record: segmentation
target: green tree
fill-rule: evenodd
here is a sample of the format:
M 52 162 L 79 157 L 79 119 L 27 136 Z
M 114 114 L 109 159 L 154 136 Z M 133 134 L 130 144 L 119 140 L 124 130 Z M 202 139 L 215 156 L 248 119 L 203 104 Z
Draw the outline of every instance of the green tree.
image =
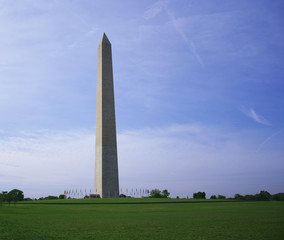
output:
M 58 199 L 58 197 L 56 196 L 48 196 L 43 199 L 45 200 L 49 200 Z
M 170 194 L 167 189 L 166 189 L 162 191 L 162 197 L 164 198 L 168 198 L 168 197 Z
M 11 202 L 12 200 L 15 204 L 17 201 L 23 201 L 24 197 L 23 191 L 16 189 L 11 190 L 8 194 L 12 198 Z
M 255 195 L 253 195 L 249 194 L 251 195 L 246 195 L 244 196 L 244 200 L 251 201 L 252 200 L 256 200 L 256 199 Z
M 217 198 L 220 199 L 226 199 L 226 196 L 222 195 L 218 195 Z
M 244 200 L 244 196 L 243 196 L 240 194 L 235 194 L 234 197 L 234 199 L 239 200 Z
M 194 199 L 206 199 L 206 193 L 204 192 L 197 192 L 199 193 L 194 193 L 193 196 Z
M 6 194 L 4 194 L 4 202 L 8 202 L 9 204 L 10 207 L 10 203 L 13 201 L 13 197 L 12 194 L 8 193 Z
M 67 197 L 63 194 L 61 194 L 60 196 L 59 194 L 59 199 L 65 199 Z
M 0 193 L 0 204 L 2 207 L 2 203 L 4 202 L 5 196 L 4 198 L 4 193 Z
M 272 199 L 270 200 L 279 201 L 284 201 L 284 193 L 280 193 L 272 195 Z
M 150 193 L 150 197 L 153 198 L 161 198 L 162 196 L 161 191 L 158 189 L 153 189 Z
M 209 198 L 212 199 L 217 199 L 216 195 L 213 195 Z
M 260 193 L 255 195 L 256 200 L 267 201 L 267 200 L 271 200 L 272 197 L 270 193 L 266 191 L 260 191 Z

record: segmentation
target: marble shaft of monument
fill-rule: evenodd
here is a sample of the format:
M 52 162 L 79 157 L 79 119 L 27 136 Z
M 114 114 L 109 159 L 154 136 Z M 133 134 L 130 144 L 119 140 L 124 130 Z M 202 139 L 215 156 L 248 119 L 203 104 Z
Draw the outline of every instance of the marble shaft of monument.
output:
M 103 198 L 115 198 L 119 197 L 119 187 L 118 170 L 117 151 L 116 128 L 115 114 L 114 93 L 113 80 L 112 57 L 111 44 L 107 37 L 104 33 L 98 48 L 97 82 L 97 92 L 96 115 L 96 137 L 95 160 L 95 194 L 99 194 Z

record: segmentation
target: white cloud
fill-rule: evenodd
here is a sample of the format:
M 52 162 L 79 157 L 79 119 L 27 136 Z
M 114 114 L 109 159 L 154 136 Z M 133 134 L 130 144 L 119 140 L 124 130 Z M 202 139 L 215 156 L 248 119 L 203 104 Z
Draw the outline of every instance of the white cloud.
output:
M 99 24 L 98 26 L 97 24 L 93 26 L 86 34 L 86 36 L 90 37 L 94 35 L 95 34 L 99 33 Z
M 284 170 L 282 162 L 283 150 L 275 149 L 268 152 L 264 151 L 260 154 L 255 151 L 259 139 L 250 133 L 242 132 L 236 133 L 223 129 L 195 124 L 188 124 L 184 125 L 176 124 L 167 127 L 143 129 L 123 132 L 118 135 L 118 150 L 120 185 L 121 189 L 140 188 L 154 188 L 167 189 L 174 195 L 191 196 L 194 191 L 205 191 L 209 194 L 224 194 L 231 197 L 235 192 L 243 193 L 252 193 L 262 190 L 264 185 L 268 191 L 275 192 L 280 191 L 279 184 L 283 183 L 283 176 L 279 173 Z M 16 137 L 2 138 L 0 142 L 0 174 L 1 190 L 8 190 L 14 188 L 20 188 L 29 196 L 57 195 L 68 189 L 93 189 L 94 181 L 94 173 L 95 137 L 93 131 L 81 130 L 75 130 L 66 132 L 59 132 L 41 131 L 29 133 L 25 132 Z
M 223 129 L 195 124 L 176 124 L 167 127 L 151 128 L 122 132 L 118 134 L 118 150 L 120 185 L 121 189 L 140 188 L 154 188 L 167 189 L 174 195 L 191 196 L 194 191 L 205 191 L 209 194 L 223 194 L 232 196 L 235 192 L 243 193 L 252 193 L 262 190 L 263 186 L 267 186 L 266 190 L 273 192 L 280 191 L 278 184 L 283 183 L 283 176 L 279 173 L 284 171 L 282 161 L 283 149 L 275 149 L 268 152 L 262 151 L 261 155 L 255 151 L 259 141 L 252 133 L 241 132 L 236 133 Z M 27 196 L 43 196 L 51 194 L 58 195 L 67 189 L 94 188 L 94 171 L 95 137 L 93 131 L 83 130 L 71 130 L 73 131 L 61 132 L 41 131 L 21 134 L 15 137 L 4 138 L 0 140 L 0 173 L 1 191 L 16 188 L 23 189 Z
M 250 110 L 244 109 L 242 109 L 242 111 L 245 115 L 259 123 L 266 125 L 271 125 L 268 120 L 267 120 L 262 116 L 256 113 L 254 109 L 252 108 L 248 109 Z
M 157 1 L 156 3 L 151 6 L 153 7 L 151 7 L 146 11 L 144 13 L 143 17 L 147 20 L 151 19 L 158 15 L 162 10 L 165 3 L 165 1 Z
M 239 192 L 245 193 L 256 192 L 261 189 L 263 185 L 269 185 L 271 191 L 275 191 L 275 186 L 272 185 L 269 179 L 262 178 L 262 175 L 268 175 L 282 168 L 281 163 L 281 151 L 277 152 L 264 153 L 260 156 L 255 152 L 258 142 L 257 138 L 249 133 L 245 132 L 234 133 L 226 129 L 222 129 L 214 127 L 193 124 L 183 125 L 176 125 L 167 127 L 152 129 L 143 129 L 139 131 L 126 132 L 119 135 L 119 152 L 121 179 L 124 187 L 129 187 L 132 181 L 133 187 L 137 184 L 144 184 L 150 188 L 168 188 L 172 194 L 187 196 L 191 196 L 192 192 L 203 190 L 209 194 L 220 193 L 233 196 L 234 193 Z M 263 173 L 263 169 L 266 169 L 267 173 Z M 274 163 L 270 162 L 272 157 Z
M 66 188 L 88 188 L 93 187 L 94 159 L 94 134 L 85 130 L 78 131 L 62 132 L 39 131 L 37 132 L 20 134 L 15 137 L 2 138 L 0 141 L 0 166 L 1 171 L 0 176 L 1 190 L 16 188 L 22 189 L 29 196 L 42 196 L 52 194 L 61 194 Z

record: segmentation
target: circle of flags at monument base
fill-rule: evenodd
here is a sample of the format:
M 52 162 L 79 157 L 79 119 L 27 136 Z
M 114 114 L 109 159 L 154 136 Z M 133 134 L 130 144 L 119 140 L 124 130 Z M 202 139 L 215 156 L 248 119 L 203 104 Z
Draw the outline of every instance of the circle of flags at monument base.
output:
M 120 193 L 119 197 L 132 197 L 136 198 L 149 197 L 150 193 L 150 191 L 149 189 L 141 188 L 120 188 Z M 86 189 L 88 188 L 82 189 L 76 189 L 78 188 L 74 189 L 64 190 L 64 194 L 66 199 L 72 198 L 70 199 L 76 199 L 89 198 L 93 193 L 92 189 Z

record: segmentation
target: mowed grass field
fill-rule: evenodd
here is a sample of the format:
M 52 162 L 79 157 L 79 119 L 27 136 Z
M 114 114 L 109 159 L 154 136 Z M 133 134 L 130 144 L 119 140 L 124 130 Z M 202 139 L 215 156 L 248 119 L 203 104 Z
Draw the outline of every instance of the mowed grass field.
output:
M 275 202 L 271 201 L 263 202 L 213 202 L 205 201 L 201 203 L 143 204 L 96 204 L 92 205 L 80 204 L 65 205 L 19 204 L 10 206 L 6 205 L 0 206 L 0 239 L 35 239 L 39 240 L 50 239 L 146 239 L 215 239 L 284 239 L 284 202 Z M 49 202 L 53 203 L 90 202 L 102 203 L 107 202 L 150 202 L 154 199 L 88 199 L 84 200 L 64 200 L 36 201 L 40 203 Z M 174 199 L 162 201 L 177 201 Z

